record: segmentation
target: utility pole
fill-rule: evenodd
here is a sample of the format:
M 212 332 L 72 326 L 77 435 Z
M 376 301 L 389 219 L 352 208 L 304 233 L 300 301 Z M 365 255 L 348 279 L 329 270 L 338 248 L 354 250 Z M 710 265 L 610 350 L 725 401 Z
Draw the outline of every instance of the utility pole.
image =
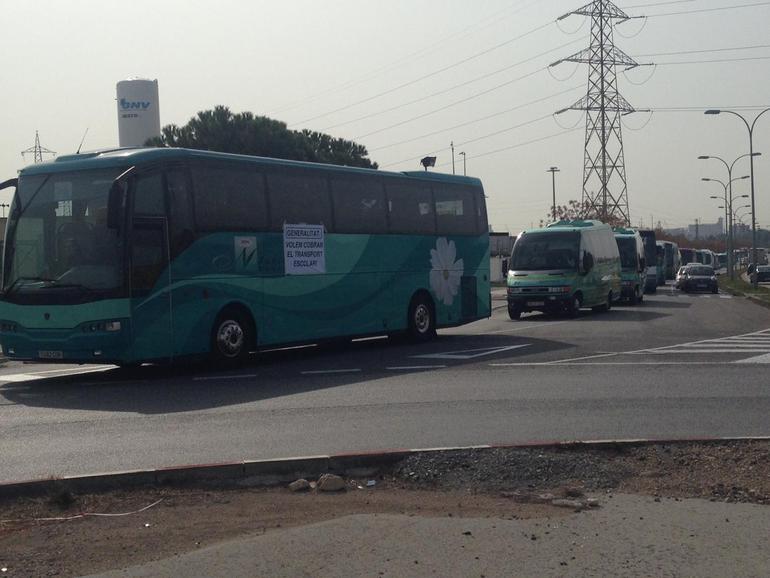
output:
M 452 175 L 456 174 L 455 171 L 455 149 L 453 141 L 450 142 L 450 143 L 452 158 Z
M 639 66 L 637 62 L 614 45 L 613 36 L 615 21 L 622 23 L 632 18 L 609 0 L 594 0 L 583 7 L 559 18 L 561 20 L 573 14 L 591 18 L 591 44 L 589 48 L 551 64 L 555 66 L 563 62 L 585 63 L 589 65 L 588 91 L 586 96 L 568 108 L 560 110 L 557 114 L 570 110 L 586 111 L 586 121 L 582 204 L 589 212 L 605 221 L 610 217 L 618 217 L 630 226 L 630 216 L 627 191 L 627 183 L 622 134 L 621 117 L 637 111 L 618 91 L 616 66 L 620 66 L 627 70 Z
M 553 166 L 547 170 L 552 174 L 552 195 L 553 199 L 552 210 L 552 217 L 554 223 L 557 219 L 556 214 L 556 191 L 555 176 L 557 172 L 560 172 L 560 168 Z
M 35 138 L 35 144 L 31 147 L 20 152 L 25 159 L 27 154 L 33 154 L 33 161 L 35 164 L 43 162 L 43 155 L 49 154 L 55 156 L 56 152 L 41 146 L 38 131 L 36 131 Z
M 463 157 L 463 176 L 467 176 L 466 156 L 466 152 L 462 151 L 462 152 L 457 153 Z

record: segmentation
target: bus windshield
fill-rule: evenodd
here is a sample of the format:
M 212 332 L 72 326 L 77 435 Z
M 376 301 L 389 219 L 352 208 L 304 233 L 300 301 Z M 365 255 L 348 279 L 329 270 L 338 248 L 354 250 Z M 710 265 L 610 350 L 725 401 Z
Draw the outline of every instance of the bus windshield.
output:
M 577 270 L 579 258 L 580 236 L 578 232 L 546 232 L 534 234 L 524 234 L 519 237 L 514 245 L 511 268 L 516 271 L 569 270 Z
M 22 176 L 10 211 L 5 250 L 3 285 L 6 299 L 29 302 L 30 298 L 37 301 L 82 302 L 94 298 L 104 298 L 104 293 L 117 290 L 123 286 L 122 263 L 118 232 L 107 227 L 107 207 L 109 190 L 114 180 L 125 169 L 114 169 L 74 173 Z
M 637 262 L 637 254 L 636 239 L 633 237 L 616 237 L 620 255 L 622 269 L 627 270 L 631 269 L 636 270 L 638 265 Z

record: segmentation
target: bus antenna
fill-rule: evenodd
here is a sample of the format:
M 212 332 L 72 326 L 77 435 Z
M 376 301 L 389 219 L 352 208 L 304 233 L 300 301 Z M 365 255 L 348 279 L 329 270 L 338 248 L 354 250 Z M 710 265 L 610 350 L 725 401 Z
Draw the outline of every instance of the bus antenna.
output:
M 89 128 L 87 127 L 81 141 L 79 146 L 76 152 L 76 154 L 80 154 L 81 149 L 84 143 L 86 137 L 89 130 Z

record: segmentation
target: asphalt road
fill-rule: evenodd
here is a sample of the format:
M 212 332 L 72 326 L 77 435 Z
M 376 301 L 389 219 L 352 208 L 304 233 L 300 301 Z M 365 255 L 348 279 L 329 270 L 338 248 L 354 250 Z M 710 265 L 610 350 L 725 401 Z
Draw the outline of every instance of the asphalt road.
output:
M 493 318 L 441 333 L 433 343 L 417 345 L 380 339 L 355 342 L 346 347 L 312 347 L 262 353 L 248 366 L 232 371 L 215 371 L 205 366 L 145 367 L 131 371 L 102 367 L 53 366 L 10 363 L 0 370 L 0 482 L 122 470 L 355 451 L 561 440 L 770 435 L 770 310 L 727 295 L 680 295 L 667 288 L 637 307 L 617 307 L 605 315 L 586 311 L 573 320 L 526 314 L 519 323 L 508 320 L 503 301 L 496 301 Z

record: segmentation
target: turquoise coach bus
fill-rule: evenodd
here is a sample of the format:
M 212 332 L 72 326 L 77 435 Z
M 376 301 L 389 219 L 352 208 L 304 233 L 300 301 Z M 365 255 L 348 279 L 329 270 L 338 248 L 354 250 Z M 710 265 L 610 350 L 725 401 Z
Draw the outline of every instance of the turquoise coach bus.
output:
M 332 339 L 408 332 L 417 340 L 431 339 L 437 328 L 461 325 L 491 315 L 488 228 L 483 187 L 478 179 L 422 172 L 397 173 L 180 149 L 119 149 L 69 156 L 28 167 L 4 186 L 17 186 L 6 232 L 0 310 L 0 343 L 8 358 L 83 363 L 94 362 L 127 365 L 209 355 L 221 361 L 240 361 L 259 348 Z

